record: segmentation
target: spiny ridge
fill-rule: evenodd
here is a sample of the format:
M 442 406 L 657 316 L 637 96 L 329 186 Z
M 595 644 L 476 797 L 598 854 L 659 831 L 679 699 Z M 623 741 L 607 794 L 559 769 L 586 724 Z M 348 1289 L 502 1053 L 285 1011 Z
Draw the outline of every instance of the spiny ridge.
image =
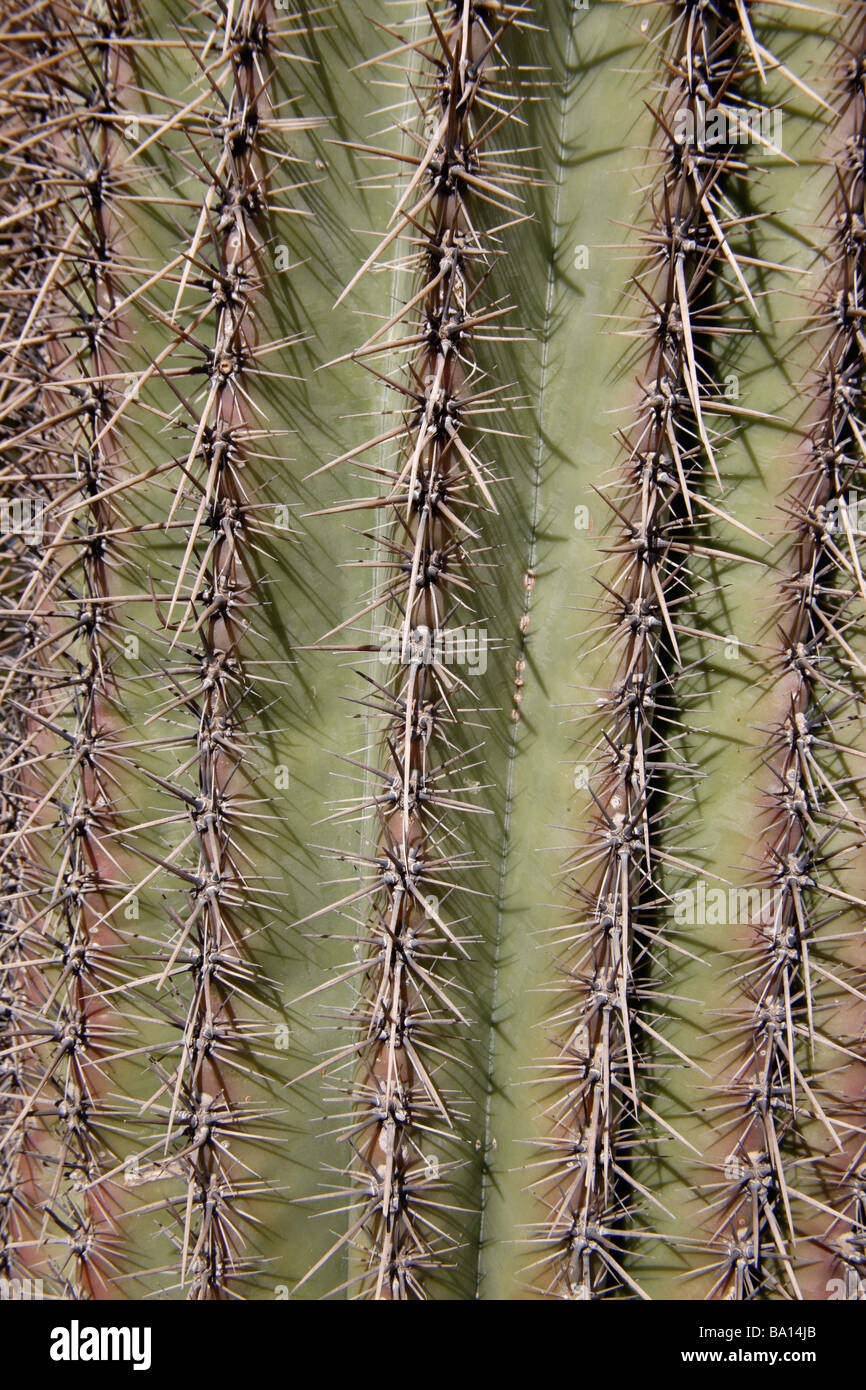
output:
M 486 288 L 508 226 L 523 218 L 519 189 L 534 174 L 501 146 L 504 132 L 519 124 L 520 84 L 507 63 L 509 36 L 528 14 L 526 5 L 460 2 L 389 31 L 388 67 L 408 73 L 415 121 L 399 127 L 405 138 L 400 150 L 357 149 L 398 166 L 398 196 L 388 229 L 340 297 L 347 295 L 364 273 L 387 266 L 413 286 L 352 357 L 380 378 L 395 402 L 394 420 L 373 438 L 322 467 L 354 464 L 376 490 L 337 507 L 372 511 L 375 583 L 369 604 L 322 639 L 332 650 L 365 654 L 382 669 L 366 676 L 362 704 L 382 742 L 354 765 L 369 790 L 345 804 L 339 815 L 371 824 L 369 852 L 355 856 L 348 891 L 312 916 L 339 913 L 361 928 L 360 956 L 333 983 L 351 978 L 359 984 L 355 1006 L 343 1023 L 349 1041 L 314 1070 L 333 1078 L 350 1163 L 329 1194 L 330 1212 L 347 1213 L 345 1230 L 308 1278 L 333 1254 L 350 1253 L 346 1288 L 355 1297 L 391 1300 L 425 1298 L 431 1277 L 441 1279 L 458 1246 L 456 1171 L 465 1161 L 465 1106 L 454 1047 L 466 1047 L 472 1000 L 466 983 L 478 937 L 472 921 L 477 865 L 466 845 L 464 817 L 478 813 L 478 772 L 483 765 L 472 680 L 465 657 L 486 640 L 477 598 L 491 560 L 485 542 L 485 515 L 497 511 L 496 421 L 506 428 L 513 395 L 486 375 L 491 343 L 506 335 L 504 302 L 490 299 Z M 329 641 L 353 627 L 373 639 L 344 645 Z

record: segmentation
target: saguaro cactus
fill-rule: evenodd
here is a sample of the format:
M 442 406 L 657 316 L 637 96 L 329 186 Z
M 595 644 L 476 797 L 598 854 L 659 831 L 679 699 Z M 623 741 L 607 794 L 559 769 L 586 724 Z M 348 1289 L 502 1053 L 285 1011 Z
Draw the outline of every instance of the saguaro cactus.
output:
M 2 359 L 0 774 L 0 1278 L 39 1279 L 49 1298 L 813 1299 L 862 1296 L 864 1196 L 863 568 L 862 268 L 866 63 L 862 11 L 714 0 L 340 5 L 11 1 L 0 43 Z

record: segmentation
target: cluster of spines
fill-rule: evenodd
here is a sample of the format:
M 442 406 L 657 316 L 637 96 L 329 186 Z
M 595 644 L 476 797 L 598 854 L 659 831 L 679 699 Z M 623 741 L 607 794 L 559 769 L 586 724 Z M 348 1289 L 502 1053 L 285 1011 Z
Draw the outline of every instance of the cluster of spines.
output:
M 106 498 L 123 464 L 111 424 L 124 324 L 116 311 L 118 246 L 114 194 L 119 186 L 116 105 L 126 68 L 123 46 L 131 15 L 121 0 L 80 15 L 60 4 L 9 14 L 6 34 L 4 193 L 13 231 L 7 248 L 14 311 L 4 325 L 5 449 L 4 489 L 10 524 L 5 550 L 20 570 L 20 581 L 3 596 L 13 636 L 3 668 L 3 703 L 12 720 L 2 766 L 9 814 L 3 834 L 4 926 L 14 956 L 3 976 L 9 1032 L 8 1075 L 17 1097 L 4 1119 L 4 1151 L 18 1162 L 18 1182 L 10 1176 L 15 1227 L 10 1235 L 26 1266 L 72 1297 L 104 1296 L 111 1286 L 116 1206 L 99 1185 L 108 1152 L 98 1113 L 106 1081 L 103 1064 L 118 1030 L 102 992 L 114 974 L 107 906 L 122 874 L 110 842 L 118 798 L 114 656 L 117 641 L 112 611 L 117 533 L 123 534 L 114 504 Z M 87 76 L 76 77 L 83 56 Z
M 5 1268 L 50 1276 L 62 1296 L 101 1297 L 137 1276 L 200 1299 L 234 1296 L 234 1281 L 253 1272 L 243 1200 L 262 1186 L 231 1146 L 262 1141 L 256 1104 L 238 1095 L 235 1079 L 258 1068 L 259 1025 L 244 1018 L 244 1001 L 260 1004 L 267 986 L 248 948 L 252 913 L 268 906 L 265 889 L 251 890 L 237 825 L 267 814 L 254 802 L 252 730 L 263 704 L 244 651 L 252 610 L 263 602 L 254 562 L 270 532 L 257 474 L 267 419 L 250 395 L 258 371 L 280 378 L 272 359 L 289 341 L 264 342 L 255 322 L 271 214 L 288 212 L 271 175 L 286 164 L 285 135 L 314 123 L 280 115 L 273 91 L 275 49 L 297 21 L 274 15 L 265 0 L 193 11 L 168 49 L 190 56 L 193 99 L 150 90 L 132 65 L 150 47 L 123 4 L 110 2 L 84 14 L 56 3 L 10 16 L 4 36 L 4 270 L 14 311 L 4 323 L 5 494 L 37 496 L 42 534 L 3 536 L 4 605 L 10 635 L 4 644 L 3 845 L 3 1223 Z M 163 701 L 138 730 L 120 717 L 147 676 L 134 676 L 122 701 L 113 668 L 131 603 L 154 605 L 155 621 L 137 629 L 154 654 Z M 122 241 L 124 202 L 137 203 L 151 180 L 164 187 L 163 208 L 176 202 L 180 253 L 158 266 Z M 172 1246 L 166 1262 L 151 1270 L 115 1264 L 118 1222 L 137 1213 L 157 1222 Z M 124 458 L 123 433 L 142 421 L 181 438 L 182 454 L 139 472 Z M 178 541 L 182 557 L 166 589 L 150 578 L 126 595 L 119 576 L 141 574 L 140 544 L 147 533 Z M 153 938 L 128 925 L 150 885 L 165 889 Z M 123 817 L 123 803 L 144 785 L 162 800 L 157 818 Z M 152 831 L 180 827 L 174 848 L 154 851 Z M 137 1097 L 114 1082 L 126 1064 L 141 1078 Z M 138 1201 L 144 1166 L 158 1196 Z M 144 517 L 167 494 L 170 504 L 155 522 Z M 179 887 L 189 905 L 177 913 L 168 899 Z M 275 682 L 276 659 L 260 677 Z
M 28 1099 L 33 1063 L 30 1035 L 20 1014 L 24 1004 L 22 962 L 25 957 L 23 900 L 29 896 L 32 876 L 21 839 L 3 856 L 0 931 L 0 1021 L 2 1044 L 0 1075 L 0 1274 L 9 1280 L 28 1276 L 28 1258 L 33 1241 L 29 1186 L 32 1152 L 24 1126 L 11 1130 Z M 17 10 L 8 16 L 4 29 L 7 55 L 2 74 L 2 188 L 6 217 L 0 249 L 6 308 L 3 318 L 3 343 L 18 341 L 31 316 L 40 284 L 33 256 L 34 246 L 51 244 L 57 204 L 47 194 L 48 181 L 36 177 L 26 182 L 9 151 L 23 125 L 17 105 L 8 99 L 13 61 L 36 51 L 6 37 L 21 23 Z M 13 616 L 34 561 L 30 550 L 7 534 L 2 537 L 2 656 L 6 689 L 13 697 L 2 713 L 2 831 L 5 845 L 27 815 L 26 757 L 28 683 L 21 662 L 30 640 L 30 623 Z M 45 370 L 41 354 L 18 352 L 19 361 L 13 379 L 2 381 L 2 419 L 8 437 L 30 430 L 38 419 L 38 401 Z M 33 486 L 34 449 L 3 450 L 3 503 L 8 507 L 27 485 Z M 40 96 L 40 119 L 55 109 L 50 92 Z M 45 500 L 45 484 L 38 486 L 39 504 Z
M 137 1116 L 155 1136 L 142 1152 L 151 1174 L 172 1176 L 172 1190 L 164 1200 L 166 1233 L 178 1255 L 162 1268 L 175 1276 L 173 1286 L 194 1300 L 236 1297 L 238 1281 L 258 1268 L 247 1244 L 253 1228 L 245 1201 L 262 1190 L 260 1181 L 232 1150 L 241 1142 L 267 1143 L 267 1111 L 240 1095 L 238 1081 L 258 1064 L 262 1028 L 244 1016 L 244 1003 L 261 1004 L 268 988 L 249 944 L 270 895 L 250 878 L 250 857 L 237 831 L 246 821 L 268 817 L 255 783 L 255 731 L 264 706 L 259 683 L 279 683 L 277 658 L 260 671 L 246 651 L 254 611 L 264 600 L 254 554 L 267 545 L 269 526 L 256 472 L 268 423 L 254 396 L 257 373 L 281 376 L 274 355 L 286 349 L 289 340 L 263 342 L 255 312 L 266 278 L 264 263 L 274 212 L 290 212 L 272 181 L 290 159 L 281 149 L 283 135 L 314 123 L 281 115 L 272 88 L 280 51 L 281 22 L 265 0 L 243 0 L 242 4 L 197 11 L 178 33 L 193 62 L 195 97 L 154 114 L 138 155 L 165 139 L 183 185 L 177 206 L 193 206 L 191 235 L 163 280 L 172 286 L 173 305 L 147 305 L 163 334 L 164 345 L 141 374 L 142 385 L 154 374 L 169 385 L 176 407 L 161 418 L 184 450 L 165 477 L 171 502 L 163 524 L 169 538 L 179 537 L 183 553 L 169 589 L 156 596 L 157 629 L 169 642 L 159 661 L 166 680 L 165 699 L 146 721 L 163 752 L 173 749 L 178 765 L 165 776 L 142 769 L 169 807 L 162 820 L 181 828 L 180 839 L 164 858 L 141 849 L 187 902 L 179 912 L 167 905 L 167 939 L 155 943 L 157 967 L 151 1005 L 171 1038 L 151 1057 L 158 1087 Z M 192 159 L 171 147 L 178 139 L 188 144 Z
M 407 66 L 416 118 L 400 151 L 373 151 L 406 168 L 389 230 L 349 285 L 397 251 L 389 269 L 415 277 L 410 295 L 353 356 L 381 376 L 397 404 L 395 425 L 326 467 L 358 460 L 380 489 L 377 497 L 344 504 L 377 510 L 383 520 L 367 537 L 375 545 L 374 572 L 383 575 L 367 608 L 339 628 L 391 622 L 392 640 L 338 648 L 384 655 L 386 664 L 367 676 L 363 704 L 385 758 L 360 765 L 370 790 L 343 809 L 346 817 L 369 816 L 371 852 L 355 861 L 361 885 L 324 913 L 369 903 L 369 916 L 362 920 L 361 986 L 347 1025 L 354 1039 L 318 1068 L 334 1076 L 350 1072 L 348 1116 L 343 1133 L 353 1152 L 336 1200 L 349 1209 L 347 1229 L 330 1252 L 350 1248 L 346 1289 L 364 1299 L 424 1298 L 428 1277 L 441 1272 L 459 1242 L 447 1223 L 456 1198 L 445 1182 L 462 1158 L 445 1158 L 450 1135 L 459 1134 L 462 1103 L 454 1074 L 454 1038 L 465 1038 L 469 1022 L 457 968 L 471 953 L 475 871 L 460 819 L 479 810 L 466 783 L 480 760 L 470 681 L 453 661 L 453 650 L 478 621 L 476 593 L 484 560 L 484 512 L 496 512 L 492 419 L 509 405 L 501 387 L 487 384 L 475 344 L 502 336 L 505 305 L 483 298 L 500 228 L 522 218 L 519 185 L 532 173 L 496 150 L 497 132 L 511 121 L 520 96 L 505 59 L 510 29 L 526 15 L 526 5 L 459 1 L 408 23 L 410 39 L 396 32 L 386 60 L 400 70 Z M 384 373 L 373 363 L 387 357 Z
M 859 1010 L 865 972 L 855 957 L 865 903 L 848 876 L 864 843 L 862 803 L 863 660 L 852 645 L 866 615 L 866 590 L 858 548 L 862 537 L 854 501 L 863 487 L 866 444 L 863 397 L 866 356 L 861 324 L 866 292 L 866 253 L 863 240 L 866 184 L 866 52 L 862 14 L 855 13 L 850 41 L 842 40 L 839 150 L 831 162 L 830 212 L 833 231 L 819 310 L 810 327 L 821 348 L 814 396 L 816 421 L 806 436 L 806 460 L 785 510 L 794 536 L 778 619 L 780 645 L 772 683 L 784 700 L 783 716 L 770 733 L 766 764 L 770 777 L 770 818 L 759 882 L 769 893 L 771 908 L 756 921 L 741 980 L 742 1006 L 730 1024 L 738 1056 L 721 1113 L 730 1149 L 717 1197 L 714 1244 L 719 1259 L 712 1296 L 745 1300 L 766 1292 L 789 1299 L 806 1297 L 797 1268 L 816 1263 L 827 1279 L 841 1272 L 848 1290 L 861 1287 L 866 1270 L 865 1179 L 862 1111 L 840 1083 L 842 1064 L 862 1075 L 863 1037 L 845 1027 Z M 816 1054 L 829 1052 L 831 1066 L 822 1069 Z M 845 955 L 848 939 L 855 941 L 855 956 Z
M 3 318 L 3 498 L 34 504 L 44 536 L 0 535 L 3 711 L 0 775 L 0 1275 L 43 1274 L 60 1296 L 103 1296 L 112 1289 L 116 1221 L 131 1197 L 110 1134 L 144 1118 L 154 1137 L 140 1153 L 182 1188 L 141 1208 L 164 1216 L 179 1257 L 164 1269 L 191 1297 L 229 1297 L 234 1277 L 247 1273 L 242 1197 L 256 1191 L 229 1147 L 260 1118 L 236 1099 L 233 1074 L 257 1043 L 235 1006 L 262 986 L 247 948 L 249 888 L 236 824 L 251 799 L 249 767 L 259 696 L 243 651 L 259 589 L 251 561 L 264 525 L 248 481 L 259 438 L 249 394 L 259 360 L 288 342 L 260 343 L 252 326 L 261 289 L 262 226 L 273 207 L 264 170 L 273 28 L 266 0 L 204 12 L 181 38 L 200 72 L 199 97 L 157 118 L 136 159 L 162 134 L 187 140 L 202 182 L 191 240 L 158 280 L 178 287 L 172 308 L 150 302 L 151 273 L 128 265 L 114 212 L 126 179 L 117 153 L 131 21 L 124 0 L 80 12 L 59 3 L 11 10 L 0 61 Z M 433 14 L 422 38 L 395 33 L 388 61 L 418 67 L 411 89 L 422 120 L 394 157 L 409 169 L 389 231 L 364 266 L 418 275 L 410 299 L 353 356 L 378 374 L 399 402 L 395 426 L 335 462 L 361 462 L 380 495 L 345 505 L 377 509 L 372 603 L 340 629 L 387 617 L 398 634 L 386 675 L 369 676 L 362 706 L 386 752 L 359 765 L 367 790 L 339 813 L 376 826 L 357 890 L 324 912 L 367 906 L 350 1043 L 322 1066 L 340 1081 L 351 1070 L 345 1136 L 354 1153 L 337 1204 L 348 1203 L 349 1291 L 373 1298 L 418 1298 L 455 1249 L 440 1145 L 461 1119 L 450 1039 L 468 1025 L 457 958 L 471 956 L 471 910 L 455 919 L 452 906 L 476 881 L 459 825 L 476 808 L 464 783 L 479 754 L 465 742 L 470 686 L 443 656 L 471 625 L 483 556 L 483 510 L 495 508 L 495 468 L 481 457 L 490 417 L 509 401 L 485 382 L 474 345 L 499 334 L 504 305 L 481 301 L 498 235 L 478 223 L 519 218 L 519 168 L 489 150 L 516 103 L 500 58 L 526 6 L 460 1 Z M 753 300 L 733 244 L 740 225 L 727 190 L 745 171 L 739 152 L 672 137 L 674 109 L 735 111 L 740 68 L 770 66 L 740 1 L 675 5 L 665 105 L 657 119 L 666 161 L 655 204 L 651 271 L 636 286 L 648 309 L 649 356 L 639 423 L 626 437 L 627 487 L 609 504 L 623 526 L 610 593 L 621 668 L 604 704 L 597 832 L 576 865 L 581 912 L 557 1018 L 568 1036 L 555 1061 L 543 1276 L 546 1291 L 567 1298 L 642 1291 L 624 1254 L 637 1184 L 629 1157 L 656 1123 L 646 1079 L 654 1045 L 664 1048 L 648 969 L 659 946 L 668 784 L 693 774 L 678 753 L 689 555 L 706 552 L 699 518 L 731 521 L 703 495 L 719 443 L 707 420 L 737 413 L 713 386 L 713 351 L 723 313 Z M 837 162 L 837 232 L 822 331 L 828 331 L 809 466 L 793 503 L 795 572 L 786 587 L 781 675 L 789 705 L 767 760 L 775 782 L 769 861 L 774 923 L 760 923 L 744 980 L 746 1038 L 730 1097 L 736 1176 L 719 1199 L 717 1295 L 798 1294 L 792 1205 L 801 1200 L 830 1223 L 810 1236 L 856 1282 L 864 1270 L 864 1158 L 858 1110 L 803 1059 L 826 1038 L 812 1016 L 813 938 L 858 898 L 837 888 L 838 868 L 862 842 L 855 774 L 835 774 L 859 717 L 861 664 L 851 640 L 866 597 L 849 501 L 862 479 L 861 272 L 866 101 L 859 32 L 847 80 L 854 130 Z M 141 314 L 164 335 L 163 348 L 134 385 L 166 384 L 179 408 L 151 413 L 185 438 L 165 527 L 185 553 L 156 609 L 167 698 L 152 720 L 174 730 L 153 744 L 179 751 L 179 768 L 166 777 L 138 767 L 187 833 L 162 860 L 118 827 L 136 740 L 121 741 L 115 657 L 126 495 L 139 485 L 122 453 L 120 388 L 127 314 Z M 119 911 L 156 872 L 190 897 L 183 913 L 167 912 L 153 975 L 136 981 L 123 957 Z M 839 1155 L 809 1157 L 824 1184 L 819 1202 L 790 1174 L 801 1121 L 826 1133 Z M 127 1055 L 143 1057 L 157 1090 L 146 1105 L 107 1098 L 111 1063 Z M 168 1043 L 124 1046 L 134 998 L 168 1031 Z M 863 972 L 834 963 L 832 980 L 857 1000 Z M 829 1045 L 859 1063 L 860 1043 L 836 1030 Z M 383 655 L 377 641 L 340 649 Z
M 741 78 L 751 69 L 755 42 L 744 5 L 687 3 L 672 6 L 663 32 L 664 96 L 654 117 L 663 168 L 652 190 L 653 224 L 643 235 L 649 248 L 648 271 L 634 281 L 642 314 L 636 336 L 648 344 L 639 387 L 642 397 L 636 424 L 623 437 L 627 474 L 616 498 L 606 497 L 621 533 L 612 548 L 619 568 L 606 587 L 612 610 L 606 636 L 619 655 L 619 676 L 597 705 L 605 721 L 594 755 L 597 771 L 590 789 L 599 819 L 572 865 L 575 898 L 582 916 L 569 928 L 552 1024 L 563 1040 L 547 1073 L 551 1097 L 546 1113 L 549 1129 L 536 1186 L 548 1209 L 535 1237 L 543 1252 L 532 1264 L 538 1288 L 547 1296 L 574 1299 L 627 1295 L 648 1296 L 630 1270 L 629 1244 L 654 1238 L 636 1224 L 635 1203 L 655 1200 L 632 1173 L 633 1159 L 661 1140 L 688 1142 L 649 1102 L 656 1056 L 676 1065 L 692 1063 L 659 1033 L 664 995 L 654 973 L 660 952 L 676 950 L 663 923 L 665 867 L 688 867 L 665 833 L 672 815 L 688 796 L 695 776 L 682 749 L 685 685 L 684 636 L 701 636 L 688 617 L 697 590 L 688 557 L 726 554 L 705 537 L 703 526 L 713 519 L 747 531 L 707 496 L 718 475 L 715 454 L 723 435 L 709 421 L 738 414 L 718 383 L 717 344 L 733 323 L 756 309 L 739 244 L 748 220 L 737 212 L 734 191 L 748 173 L 738 138 Z

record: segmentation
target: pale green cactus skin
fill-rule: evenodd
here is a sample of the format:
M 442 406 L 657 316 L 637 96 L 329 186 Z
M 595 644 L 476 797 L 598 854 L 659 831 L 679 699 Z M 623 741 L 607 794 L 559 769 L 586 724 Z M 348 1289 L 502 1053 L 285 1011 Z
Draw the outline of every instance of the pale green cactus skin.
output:
M 4 333 L 2 497 L 38 483 L 48 500 L 43 550 L 4 537 L 2 601 L 12 635 L 2 646 L 3 840 L 0 1187 L 21 1197 L 0 1223 L 0 1275 L 39 1274 L 51 1298 L 344 1298 L 372 1291 L 357 1275 L 370 1249 L 351 1238 L 359 1189 L 344 1182 L 358 1082 L 327 1059 L 346 1047 L 363 927 L 356 913 L 329 913 L 377 833 L 371 815 L 335 816 L 342 800 L 369 792 L 382 758 L 381 727 L 361 704 L 360 655 L 327 649 L 370 641 L 370 623 L 325 637 L 367 607 L 375 577 L 361 531 L 390 535 L 380 514 L 339 510 L 376 486 L 351 462 L 325 467 L 390 426 L 388 391 L 352 354 L 418 285 L 405 232 L 334 306 L 389 225 L 399 194 L 393 172 L 358 146 L 412 150 L 413 96 L 404 66 L 374 64 L 402 35 L 429 42 L 427 7 L 376 0 L 323 11 L 248 0 L 234 22 L 270 30 L 251 67 L 233 67 L 214 15 L 177 0 L 114 9 L 97 2 L 47 7 L 62 72 L 113 64 L 111 105 L 41 81 L 57 123 L 28 193 L 19 166 L 20 118 L 48 119 L 2 60 L 3 209 L 46 246 L 42 296 L 12 231 L 0 245 L 12 306 Z M 652 112 L 666 85 L 660 53 L 679 4 L 539 1 L 525 23 L 506 23 L 498 48 L 529 99 L 493 139 L 502 156 L 537 168 L 515 217 L 476 204 L 497 245 L 485 303 L 509 303 L 512 336 L 478 338 L 474 357 L 512 403 L 483 448 L 495 456 L 497 512 L 478 512 L 483 556 L 474 608 L 489 642 L 454 738 L 475 753 L 471 776 L 483 815 L 451 815 L 471 868 L 458 866 L 467 957 L 455 972 L 471 1025 L 443 1034 L 460 1081 L 435 1218 L 460 1241 L 418 1277 L 426 1298 L 512 1300 L 566 1296 L 537 1271 L 547 1233 L 537 1165 L 550 1132 L 551 1066 L 564 1031 L 551 1002 L 576 905 L 566 867 L 597 821 L 587 713 L 618 677 L 601 586 L 616 568 L 617 523 L 600 496 L 625 476 L 615 432 L 632 424 L 647 344 L 621 334 L 641 307 L 631 284 L 644 256 L 660 142 Z M 762 758 L 781 719 L 777 654 L 796 529 L 786 504 L 807 469 L 823 338 L 803 331 L 820 302 L 833 248 L 832 165 L 852 120 L 840 97 L 840 31 L 859 39 L 852 4 L 828 11 L 749 5 L 755 40 L 785 65 L 747 79 L 750 98 L 782 111 L 782 156 L 748 145 L 757 316 L 737 339 L 719 336 L 717 371 L 749 413 L 717 452 L 723 488 L 706 494 L 754 536 L 709 519 L 704 543 L 735 555 L 687 557 L 697 595 L 682 643 L 684 752 L 698 774 L 693 798 L 660 827 L 660 944 L 646 964 L 674 1055 L 649 1048 L 641 1082 L 653 1108 L 627 1157 L 631 1197 L 624 1281 L 604 1297 L 719 1298 L 720 1197 L 736 1142 L 737 1010 L 744 1010 L 750 923 L 672 924 L 674 895 L 696 884 L 748 887 L 766 858 L 774 785 Z M 813 989 L 823 1031 L 816 1053 L 798 1038 L 797 1063 L 838 1122 L 844 1157 L 833 1161 L 813 1096 L 802 1090 L 796 1142 L 823 1164 L 792 1169 L 791 1224 L 739 1297 L 788 1298 L 826 1299 L 832 1280 L 857 1281 L 859 1265 L 826 1243 L 863 1235 L 864 1203 L 840 1196 L 837 1167 L 861 1163 L 856 1110 L 863 1097 L 864 874 L 856 767 L 866 745 L 857 702 L 841 728 L 850 763 L 825 762 L 850 817 L 851 852 L 837 869 L 839 920 L 821 927 Z M 228 310 L 211 282 L 243 231 L 252 239 L 239 294 L 252 323 L 235 393 L 213 395 L 212 413 L 256 431 L 235 474 L 208 495 L 249 504 L 238 553 L 203 540 L 198 422 L 213 379 L 200 370 Z M 70 746 L 83 733 L 80 711 L 64 687 L 95 655 L 111 738 L 99 825 L 84 832 L 96 869 L 71 918 L 57 891 L 69 862 L 68 806 L 91 787 Z M 81 288 L 94 212 L 81 166 L 96 149 L 113 191 L 104 228 L 113 299 L 100 355 L 71 327 L 54 278 Z M 209 911 L 230 925 L 208 988 L 184 952 L 197 935 L 192 878 L 211 865 L 201 780 L 223 796 L 223 905 Z M 251 144 L 265 202 L 229 217 L 212 184 L 227 143 L 214 113 L 253 90 L 260 123 Z M 230 718 L 235 774 L 203 753 L 202 637 L 246 668 Z M 101 634 L 63 639 L 51 579 L 62 565 L 72 607 L 94 588 L 107 616 Z M 102 1001 L 76 1070 L 51 1030 L 79 987 Z M 233 638 L 202 592 L 221 564 L 243 591 Z M 190 1081 L 228 1111 L 227 1129 L 187 1116 Z M 17 35 L 17 6 L 4 21 L 7 53 L 41 64 L 49 48 Z M 103 500 L 89 501 L 73 458 L 86 447 L 102 466 Z M 106 529 L 110 562 L 95 586 L 81 532 Z M 192 1019 L 226 1030 L 222 1052 L 191 1057 Z M 36 212 L 54 162 L 72 172 L 59 207 Z M 102 373 L 102 416 L 62 410 Z M 28 621 L 44 646 L 35 670 L 15 624 Z M 81 987 L 57 942 L 89 950 Z M 91 1096 L 79 1128 L 66 1124 L 74 1086 Z M 56 467 L 29 448 L 32 409 Z M 863 658 L 863 607 L 845 638 Z M 852 657 L 841 678 L 860 701 L 860 671 Z M 15 392 L 27 372 L 39 388 L 20 409 Z

